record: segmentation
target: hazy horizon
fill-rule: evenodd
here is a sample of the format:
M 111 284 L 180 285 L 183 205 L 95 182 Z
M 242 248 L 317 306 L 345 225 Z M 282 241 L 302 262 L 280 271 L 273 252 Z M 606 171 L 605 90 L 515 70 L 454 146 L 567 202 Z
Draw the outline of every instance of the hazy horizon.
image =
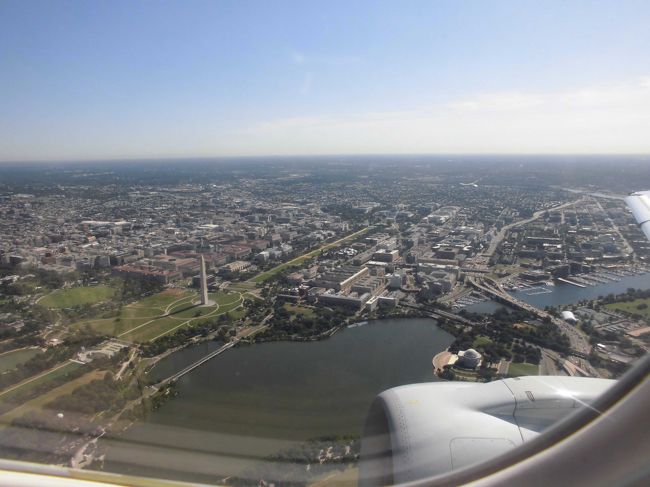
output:
M 560 154 L 527 153 L 511 154 L 488 153 L 480 154 L 465 153 L 451 154 L 436 153 L 408 154 L 391 153 L 363 154 L 285 154 L 220 156 L 156 157 L 108 158 L 100 159 L 16 160 L 0 160 L 0 167 L 22 166 L 59 165 L 99 165 L 106 164 L 124 165 L 132 163 L 154 164 L 195 163 L 199 164 L 212 163 L 223 163 L 244 161 L 253 163 L 260 162 L 315 162 L 325 160 L 333 162 L 350 163 L 356 161 L 369 162 L 365 159 L 372 159 L 373 163 L 399 162 L 400 157 L 406 162 L 442 162 L 446 163 L 479 161 L 494 162 L 499 158 L 506 162 L 515 162 L 519 164 L 533 163 L 542 161 L 559 162 L 592 162 L 613 157 L 628 160 L 650 161 L 650 152 L 635 154 L 608 153 Z
M 507 0 L 491 2 L 438 1 L 297 3 L 293 2 L 229 2 L 135 3 L 118 0 L 109 3 L 8 1 L 0 3 L 0 162 L 235 157 L 293 157 L 388 154 L 503 155 L 650 154 L 650 71 L 647 48 L 650 43 L 650 4 L 639 0 L 592 2 L 536 2 Z

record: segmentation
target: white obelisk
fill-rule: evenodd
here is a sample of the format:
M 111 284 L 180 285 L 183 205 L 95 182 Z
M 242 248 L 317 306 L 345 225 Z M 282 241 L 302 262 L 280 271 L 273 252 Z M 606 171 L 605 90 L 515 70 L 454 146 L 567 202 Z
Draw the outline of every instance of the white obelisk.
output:
M 206 270 L 205 261 L 203 255 L 201 255 L 200 283 L 201 305 L 205 306 L 209 304 L 208 295 L 208 291 Z

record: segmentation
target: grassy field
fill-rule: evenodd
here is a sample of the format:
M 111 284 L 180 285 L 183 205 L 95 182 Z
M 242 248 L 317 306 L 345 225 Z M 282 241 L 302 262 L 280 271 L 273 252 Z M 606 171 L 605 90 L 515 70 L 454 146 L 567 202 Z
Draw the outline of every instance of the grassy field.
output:
M 532 375 L 538 375 L 539 367 L 538 365 L 523 363 L 518 363 L 512 362 L 509 366 L 507 374 L 508 376 L 513 377 Z
M 348 236 L 330 243 L 324 244 L 316 249 L 275 267 L 269 270 L 259 274 L 250 279 L 249 282 L 259 283 L 265 281 L 289 267 L 300 264 L 320 254 L 320 252 L 325 251 L 349 241 L 367 232 L 370 228 L 365 228 L 361 230 L 349 235 Z
M 614 310 L 624 311 L 634 315 L 638 316 L 647 320 L 650 320 L 650 298 L 643 299 L 638 299 L 628 302 L 623 302 L 610 304 L 606 305 L 606 308 Z M 637 309 L 638 306 L 643 304 L 647 305 L 645 309 Z
M 482 345 L 487 345 L 493 342 L 492 341 L 492 340 L 487 337 L 483 336 L 479 336 L 474 340 L 473 345 L 473 347 L 476 348 Z
M 27 361 L 41 352 L 39 348 L 22 348 L 24 349 L 14 350 L 0 354 L 0 373 L 13 369 L 18 365 Z
M 94 380 L 103 378 L 105 371 L 99 371 L 95 370 L 86 374 L 51 390 L 11 410 L 0 417 L 0 423 L 4 424 L 8 424 L 14 419 L 21 416 L 30 411 L 39 410 L 45 405 L 59 397 L 70 393 L 79 386 L 86 384 Z
M 72 326 L 79 327 L 88 326 L 95 331 L 104 334 L 118 337 L 127 341 L 142 342 L 153 340 L 185 326 L 192 326 L 215 318 L 225 313 L 236 309 L 241 305 L 242 299 L 241 294 L 224 292 L 210 293 L 209 298 L 215 302 L 210 306 L 202 307 L 195 304 L 199 298 L 195 291 L 170 289 L 146 298 L 121 309 L 117 316 L 81 321 Z
M 315 314 L 314 310 L 308 307 L 296 305 L 290 303 L 286 303 L 282 306 L 289 312 L 304 316 L 306 318 L 314 318 Z
M 47 382 L 57 377 L 64 376 L 84 365 L 78 363 L 69 361 L 59 366 L 57 366 L 35 377 L 27 379 L 16 386 L 13 386 L 0 393 L 0 401 L 6 402 L 11 400 L 14 394 L 20 391 L 22 393 L 31 389 L 39 385 Z
M 256 282 L 250 281 L 236 282 L 231 283 L 228 287 L 228 291 L 229 290 L 240 292 L 247 292 L 256 289 Z
M 49 308 L 66 308 L 78 306 L 86 304 L 93 304 L 108 300 L 113 297 L 116 291 L 114 288 L 108 286 L 98 285 L 99 286 L 79 287 L 55 291 L 45 296 L 38 301 L 39 305 Z

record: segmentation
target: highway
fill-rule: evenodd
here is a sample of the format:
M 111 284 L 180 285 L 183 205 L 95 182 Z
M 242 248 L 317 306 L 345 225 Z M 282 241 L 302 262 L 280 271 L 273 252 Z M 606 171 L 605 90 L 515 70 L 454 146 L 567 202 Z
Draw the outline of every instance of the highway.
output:
M 539 375 L 563 375 L 567 372 L 560 368 L 558 368 L 558 364 L 562 362 L 563 359 L 554 352 L 546 349 L 542 349 L 542 352 L 540 364 Z
M 574 359 L 575 365 L 584 370 L 590 375 L 597 377 L 599 376 L 595 369 L 590 365 L 586 358 L 592 350 L 587 336 L 583 332 L 564 321 L 552 315 L 545 311 L 528 304 L 515 298 L 508 293 L 496 282 L 488 278 L 484 278 L 468 277 L 468 283 L 476 288 L 497 299 L 518 308 L 529 312 L 543 319 L 547 318 L 556 326 L 568 337 L 572 351 L 578 356 Z
M 536 220 L 545 213 L 549 211 L 554 211 L 582 202 L 585 198 L 583 197 L 582 199 L 565 203 L 561 205 L 545 209 L 540 210 L 534 213 L 532 217 L 512 223 L 503 227 L 491 241 L 488 249 L 485 253 L 481 254 L 486 257 L 492 257 L 498 246 L 504 238 L 507 232 L 512 228 L 526 224 Z

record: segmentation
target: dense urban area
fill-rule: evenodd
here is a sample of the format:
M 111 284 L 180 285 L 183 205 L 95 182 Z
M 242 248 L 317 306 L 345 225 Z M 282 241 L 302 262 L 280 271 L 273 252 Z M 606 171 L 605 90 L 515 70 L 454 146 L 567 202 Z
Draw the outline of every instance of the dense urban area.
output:
M 650 335 L 650 285 L 565 304 L 533 306 L 524 297 L 548 294 L 556 285 L 582 289 L 650 272 L 650 246 L 622 199 L 642 181 L 650 181 L 647 167 L 630 157 L 614 164 L 606 158 L 586 161 L 526 160 L 421 160 L 415 157 L 398 160 L 387 158 L 316 158 L 305 160 L 268 160 L 107 163 L 0 167 L 0 449 L 5 457 L 79 467 L 102 468 L 98 437 L 118 435 L 177 394 L 177 380 L 231 348 L 269 341 L 312 341 L 326 339 L 347 327 L 386 317 L 430 317 L 456 339 L 446 351 L 431 356 L 431 376 L 449 380 L 485 381 L 522 375 L 559 375 L 616 378 L 647 352 Z M 309 447 L 285 455 L 313 465 L 344 464 L 359 456 L 356 438 L 320 439 Z M 213 352 L 164 379 L 152 379 L 148 372 L 160 361 L 188 345 L 209 341 L 219 344 Z M 492 305 L 491 312 L 476 311 L 479 304 Z

